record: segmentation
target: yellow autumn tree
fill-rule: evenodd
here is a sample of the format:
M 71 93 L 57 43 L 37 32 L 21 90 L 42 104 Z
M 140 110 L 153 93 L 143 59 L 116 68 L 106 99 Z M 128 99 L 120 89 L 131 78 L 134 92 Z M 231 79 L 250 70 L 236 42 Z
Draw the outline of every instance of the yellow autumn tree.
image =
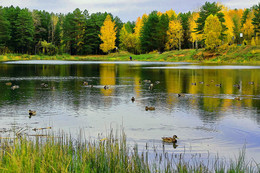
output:
M 180 51 L 181 47 L 181 42 L 183 39 L 183 30 L 181 22 L 178 20 L 172 20 L 174 21 L 170 21 L 169 26 L 169 28 L 167 32 L 167 40 L 168 40 L 166 44 L 166 49 L 169 50 L 173 49 L 175 46 L 175 48 L 179 48 Z
M 199 17 L 199 13 L 194 12 L 189 19 L 189 29 L 191 34 L 190 35 L 190 39 L 189 39 L 193 44 L 192 43 L 194 49 L 194 42 L 196 46 L 195 46 L 197 50 L 198 48 L 198 41 L 202 40 L 202 34 L 198 34 L 196 31 L 197 26 L 198 28 L 196 21 Z
M 229 14 L 229 11 L 224 11 L 223 14 L 224 12 L 224 17 L 225 21 L 224 24 L 227 28 L 227 30 L 223 33 L 226 35 L 225 39 L 225 43 L 231 43 L 234 39 L 235 35 L 234 34 L 234 24 L 233 20 Z
M 208 16 L 205 22 L 204 33 L 204 37 L 205 41 L 206 49 L 215 49 L 216 47 L 216 46 L 220 45 L 221 41 L 220 39 L 222 28 L 221 24 L 217 16 L 210 14 L 212 15 Z
M 113 22 L 110 15 L 107 15 L 102 27 L 101 28 L 100 32 L 101 34 L 99 35 L 100 39 L 104 42 L 101 44 L 100 45 L 100 49 L 104 52 L 106 53 L 109 52 L 115 48 L 116 32 L 115 22 Z
M 174 20 L 177 19 L 177 15 L 174 10 L 170 9 L 172 10 L 169 10 L 165 12 L 168 16 L 170 20 Z
M 133 52 L 134 52 L 136 45 L 137 42 L 136 37 L 133 33 L 128 32 L 125 26 L 125 24 L 124 24 L 120 32 L 120 37 L 119 35 L 120 43 L 120 48 L 121 48 L 128 51 Z
M 247 18 L 245 22 L 242 27 L 242 31 L 244 39 L 249 42 L 250 42 L 252 38 L 254 35 L 254 27 L 252 23 L 253 15 L 253 14 L 251 11 L 247 16 Z

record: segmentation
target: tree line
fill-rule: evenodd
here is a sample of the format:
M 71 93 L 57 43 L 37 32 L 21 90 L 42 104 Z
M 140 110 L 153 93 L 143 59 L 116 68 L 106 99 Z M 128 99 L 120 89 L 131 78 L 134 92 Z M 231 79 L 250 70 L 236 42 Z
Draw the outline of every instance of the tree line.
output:
M 207 2 L 196 12 L 190 12 L 177 14 L 172 9 L 165 12 L 152 11 L 149 15 L 145 14 L 134 22 L 130 22 L 123 23 L 120 18 L 109 13 L 101 13 L 101 12 L 89 14 L 87 10 L 82 11 L 77 8 L 73 12 L 65 14 L 57 14 L 36 10 L 31 11 L 26 8 L 22 9 L 18 7 L 0 7 L 0 53 L 45 54 L 50 55 L 67 53 L 73 55 L 103 54 L 119 49 L 128 51 L 137 54 L 155 51 L 162 52 L 167 50 L 205 47 L 207 49 L 214 49 L 218 46 L 225 44 L 250 44 L 254 45 L 259 42 L 258 38 L 260 31 L 260 3 L 248 9 L 230 9 L 220 4 Z

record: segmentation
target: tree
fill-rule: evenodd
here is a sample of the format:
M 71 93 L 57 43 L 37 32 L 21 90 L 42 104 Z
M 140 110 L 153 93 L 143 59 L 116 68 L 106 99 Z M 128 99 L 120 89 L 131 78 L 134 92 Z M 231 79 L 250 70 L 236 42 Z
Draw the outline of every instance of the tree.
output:
M 195 44 L 196 49 L 198 49 L 198 41 L 202 40 L 202 34 L 198 34 L 196 31 L 197 25 L 196 21 L 199 17 L 199 13 L 194 12 L 194 14 L 193 12 L 189 19 L 189 30 L 191 34 L 190 33 L 190 38 L 189 40 L 193 43 L 192 46 L 194 49 L 194 42 Z
M 162 52 L 164 51 L 167 40 L 167 33 L 169 26 L 169 19 L 167 14 L 162 14 L 159 19 L 158 26 L 157 25 L 158 30 L 157 28 L 158 36 L 158 49 L 161 53 Z
M 136 21 L 134 29 L 134 33 L 136 40 L 135 54 L 136 53 L 141 53 L 141 39 L 140 41 L 141 33 L 141 29 L 142 31 L 144 21 L 147 20 L 148 17 L 147 14 L 144 14 L 141 19 L 139 16 Z
M 254 6 L 254 18 L 252 20 L 253 22 L 252 23 L 254 26 L 254 30 L 256 34 L 256 35 L 260 35 L 260 2 L 258 5 Z
M 136 38 L 134 34 L 130 32 L 132 31 L 130 29 L 130 31 L 126 29 L 127 24 L 124 24 L 123 27 L 120 32 L 120 48 L 124 50 L 126 50 L 130 52 L 133 52 L 134 53 L 136 45 Z
M 167 40 L 168 40 L 166 44 L 166 49 L 169 50 L 173 49 L 174 48 L 179 48 L 180 51 L 181 47 L 181 42 L 183 39 L 183 29 L 180 21 L 178 20 L 172 20 L 174 21 L 170 21 L 169 26 L 169 28 L 167 32 Z
M 190 48 L 190 40 L 189 42 L 190 34 L 191 34 L 189 28 L 189 19 L 191 15 L 191 12 L 186 12 L 188 13 L 179 13 L 178 18 L 181 22 L 183 30 L 183 36 L 182 47 L 185 48 Z
M 242 29 L 241 28 L 243 35 L 244 39 L 248 42 L 250 42 L 252 38 L 254 35 L 254 25 L 252 23 L 253 16 L 253 12 L 249 11 L 248 13 L 246 9 L 246 11 L 244 13 L 242 20 L 243 18 L 242 24 L 243 22 Z
M 224 23 L 226 27 L 227 25 L 227 29 L 224 33 L 226 37 L 225 38 L 225 42 L 229 44 L 233 42 L 234 41 L 233 39 L 235 35 L 234 34 L 234 23 L 228 11 L 225 11 L 223 12 L 225 16 L 224 17 L 225 21 Z
M 142 27 L 140 39 L 141 43 L 141 50 L 144 52 L 150 52 L 156 50 L 158 50 L 158 44 L 159 46 L 158 39 L 158 30 L 159 16 L 158 16 L 156 11 L 154 11 L 148 16 L 147 20 L 144 20 L 143 23 L 143 27 Z
M 0 50 L 3 50 L 2 52 L 4 53 L 4 48 L 5 49 L 7 46 L 7 44 L 11 37 L 10 34 L 10 24 L 8 20 L 6 19 L 3 9 L 2 10 L 0 6 Z
M 206 49 L 215 49 L 221 42 L 220 38 L 221 34 L 222 28 L 221 24 L 217 16 L 211 15 L 206 19 L 205 24 L 204 30 L 204 34 Z
M 16 24 L 17 30 L 17 36 L 16 40 L 17 44 L 17 48 L 21 50 L 19 51 L 22 53 L 32 53 L 33 47 L 32 42 L 33 44 L 34 33 L 34 29 L 33 20 L 31 12 L 30 13 L 28 9 L 22 9 L 18 15 Z
M 224 31 L 226 30 L 226 26 L 224 24 L 225 20 L 224 19 L 224 15 L 221 11 L 221 6 L 219 6 L 214 2 L 212 3 L 208 2 L 207 2 L 201 7 L 200 12 L 200 16 L 196 22 L 197 22 L 198 26 L 196 29 L 199 34 L 203 34 L 204 30 L 205 22 L 208 16 L 212 15 L 216 15 L 221 23 L 222 27 L 222 31 L 221 33 L 223 39 L 224 35 Z
M 86 24 L 86 19 L 84 14 L 77 8 L 73 12 L 66 15 L 63 24 L 63 38 L 66 49 L 68 51 L 73 55 L 78 54 L 82 54 L 83 50 L 84 41 L 84 37 Z
M 100 32 L 101 34 L 99 35 L 100 39 L 104 42 L 101 44 L 100 45 L 100 49 L 104 52 L 106 53 L 109 52 L 116 47 L 115 44 L 116 37 L 116 33 L 115 22 L 112 22 L 111 16 L 109 15 L 107 15 L 107 16 L 102 27 L 101 26 Z

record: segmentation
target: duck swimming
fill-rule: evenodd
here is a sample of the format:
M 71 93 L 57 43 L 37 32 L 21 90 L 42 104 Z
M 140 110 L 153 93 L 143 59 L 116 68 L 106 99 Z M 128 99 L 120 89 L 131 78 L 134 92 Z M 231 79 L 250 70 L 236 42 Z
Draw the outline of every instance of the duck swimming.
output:
M 151 110 L 155 110 L 155 107 L 150 107 L 146 106 L 145 109 L 146 111 Z
M 132 97 L 131 100 L 133 103 L 135 101 L 135 97 Z
M 36 111 L 29 110 L 29 114 L 30 116 L 35 115 L 36 115 Z
M 171 143 L 175 143 L 173 144 L 177 143 L 177 139 L 178 139 L 177 135 L 173 135 L 173 137 L 162 137 L 162 141 L 164 142 Z

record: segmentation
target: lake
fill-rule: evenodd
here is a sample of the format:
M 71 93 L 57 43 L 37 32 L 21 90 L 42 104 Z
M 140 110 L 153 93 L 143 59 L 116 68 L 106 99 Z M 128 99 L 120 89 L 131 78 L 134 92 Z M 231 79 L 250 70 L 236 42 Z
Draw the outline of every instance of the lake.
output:
M 41 130 L 33 131 L 32 128 L 52 127 L 53 132 L 63 131 L 76 136 L 81 132 L 88 138 L 104 137 L 110 132 L 110 128 L 120 131 L 123 127 L 130 145 L 137 143 L 142 151 L 146 145 L 153 146 L 160 150 L 162 149 L 161 136 L 171 136 L 175 134 L 179 137 L 177 149 L 170 145 L 166 145 L 166 151 L 175 153 L 200 154 L 204 157 L 208 157 L 208 152 L 213 157 L 217 154 L 221 157 L 228 158 L 237 158 L 240 150 L 245 146 L 247 159 L 254 158 L 256 162 L 260 163 L 260 66 L 234 65 L 194 64 L 187 63 L 127 62 L 67 61 L 16 61 L 0 63 L 0 136 L 11 136 L 9 130 L 24 128 L 24 132 L 30 135 L 45 133 L 49 130 Z M 34 117 L 27 114 L 29 109 L 38 111 Z M 153 111 L 146 111 L 145 106 L 154 107 Z M 18 84 L 19 88 L 10 89 L 14 85 Z M 135 97 L 135 102 L 131 101 L 131 97 Z M 86 81 L 89 85 L 82 85 Z M 10 81 L 12 85 L 6 85 Z

